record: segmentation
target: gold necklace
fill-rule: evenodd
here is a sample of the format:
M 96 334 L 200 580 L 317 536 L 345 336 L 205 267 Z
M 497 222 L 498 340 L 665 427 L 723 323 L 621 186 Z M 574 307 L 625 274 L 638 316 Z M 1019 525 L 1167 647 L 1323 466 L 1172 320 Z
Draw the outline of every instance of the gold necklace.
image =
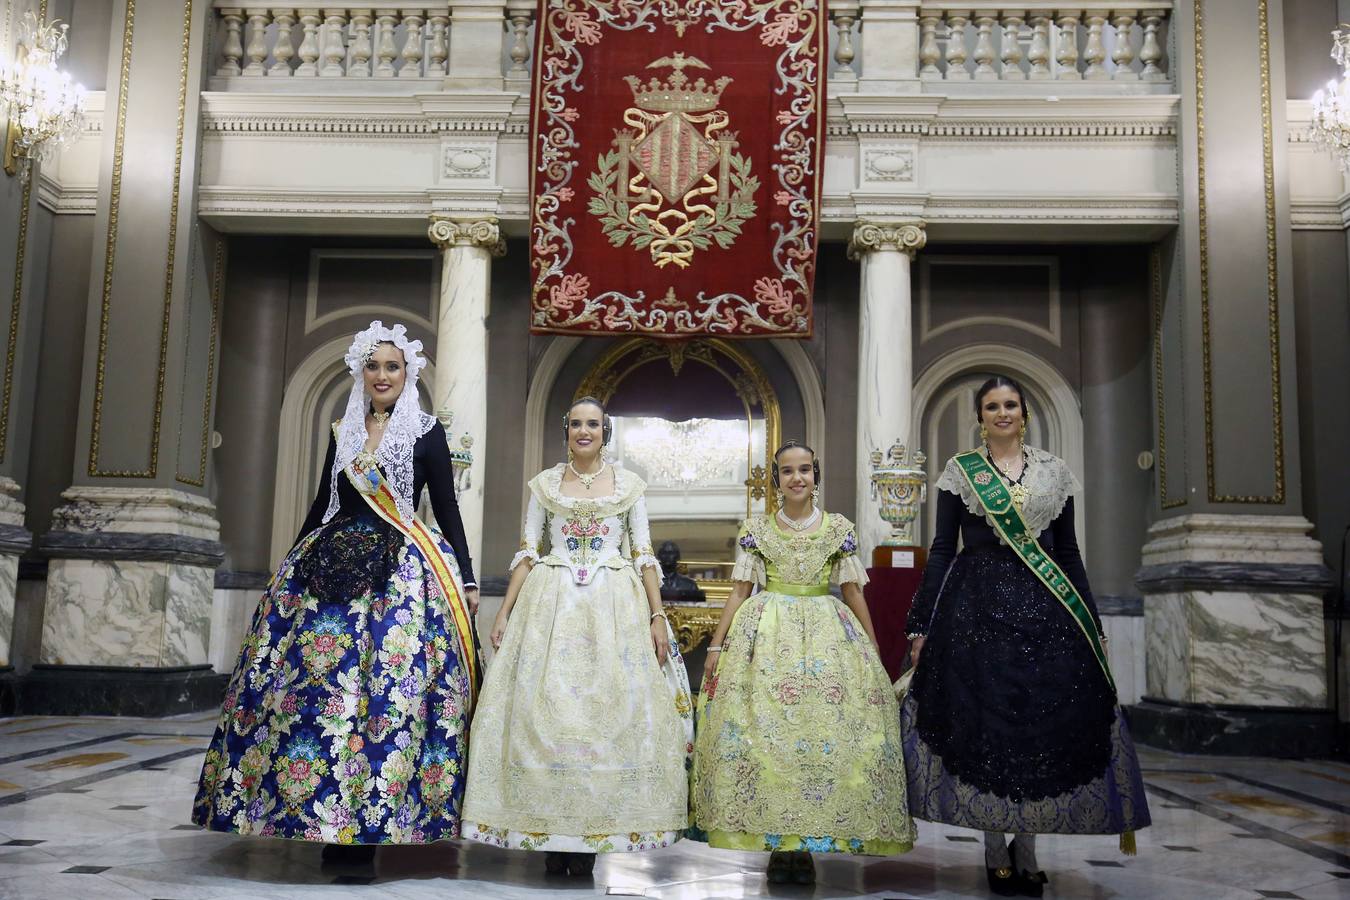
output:
M 374 423 L 377 427 L 383 430 L 387 423 L 390 417 L 390 413 L 386 411 L 372 411 L 371 415 Z
M 602 458 L 600 467 L 596 472 L 588 474 L 583 474 L 576 469 L 572 461 L 569 460 L 567 464 L 569 469 L 586 490 L 590 491 L 594 481 L 605 471 L 607 466 L 606 462 Z

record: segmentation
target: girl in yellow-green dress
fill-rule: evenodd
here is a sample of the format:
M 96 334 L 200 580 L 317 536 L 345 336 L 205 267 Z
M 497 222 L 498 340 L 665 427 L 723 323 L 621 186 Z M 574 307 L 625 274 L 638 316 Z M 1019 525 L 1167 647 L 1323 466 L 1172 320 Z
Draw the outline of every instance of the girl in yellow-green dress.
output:
M 692 793 L 694 831 L 716 848 L 770 851 L 769 881 L 809 883 L 815 879 L 810 852 L 892 855 L 910 850 L 916 832 L 908 814 L 897 701 L 880 659 L 861 588 L 867 580 L 851 522 L 814 505 L 820 467 L 812 450 L 790 441 L 775 454 L 774 480 L 782 498 L 778 514 L 749 518 L 741 530 L 733 579 L 736 583 L 711 640 L 699 704 Z M 840 584 L 843 602 L 829 594 L 830 581 Z

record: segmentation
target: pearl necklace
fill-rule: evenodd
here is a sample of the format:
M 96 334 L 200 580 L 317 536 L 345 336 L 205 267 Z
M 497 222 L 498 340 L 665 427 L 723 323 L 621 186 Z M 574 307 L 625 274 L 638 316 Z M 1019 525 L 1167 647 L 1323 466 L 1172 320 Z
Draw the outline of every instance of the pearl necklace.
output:
M 800 520 L 794 519 L 788 516 L 782 507 L 777 511 L 781 521 L 791 529 L 796 532 L 802 532 L 814 525 L 820 515 L 820 508 L 813 506 L 811 514 Z
M 607 469 L 607 464 L 602 458 L 600 467 L 596 472 L 589 474 L 583 474 L 576 469 L 573 463 L 569 460 L 567 464 L 568 468 L 587 491 L 591 490 L 592 484 Z

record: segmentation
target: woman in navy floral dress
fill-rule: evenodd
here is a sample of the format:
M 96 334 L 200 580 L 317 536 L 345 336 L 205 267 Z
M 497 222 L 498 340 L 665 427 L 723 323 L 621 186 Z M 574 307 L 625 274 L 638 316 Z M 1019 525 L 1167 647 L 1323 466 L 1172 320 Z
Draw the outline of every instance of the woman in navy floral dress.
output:
M 193 809 L 193 822 L 213 830 L 326 842 L 325 859 L 368 860 L 377 843 L 426 843 L 459 836 L 468 726 L 480 679 L 481 659 L 471 623 L 478 596 L 454 491 L 448 443 L 442 426 L 418 407 L 417 375 L 424 361 L 401 325 L 386 328 L 378 321 L 356 336 L 346 359 L 354 379 L 346 414 L 332 429 L 319 491 L 297 541 L 262 598 L 229 685 L 216 731 L 208 749 Z M 415 518 L 413 509 L 425 486 L 444 535 Z

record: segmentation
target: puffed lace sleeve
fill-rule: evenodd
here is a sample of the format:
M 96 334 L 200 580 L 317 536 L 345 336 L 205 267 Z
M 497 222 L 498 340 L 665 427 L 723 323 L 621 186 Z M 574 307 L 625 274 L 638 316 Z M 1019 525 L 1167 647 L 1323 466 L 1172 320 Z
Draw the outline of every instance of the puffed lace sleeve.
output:
M 851 527 L 842 539 L 831 569 L 830 580 L 836 584 L 855 583 L 861 588 L 869 582 L 865 567 L 857 554 L 858 546 L 855 532 Z
M 512 558 L 508 571 L 512 571 L 526 559 L 536 564 L 541 557 L 542 538 L 546 515 L 546 511 L 536 496 L 531 492 L 524 523 L 520 551 Z
M 743 524 L 738 535 L 736 551 L 736 557 L 731 576 L 732 581 L 763 585 L 767 583 L 766 567 L 754 534 L 748 522 Z
M 649 567 L 656 569 L 659 575 L 660 565 L 653 551 L 648 518 L 644 498 L 640 495 L 629 511 L 628 518 L 630 543 L 632 550 L 634 567 L 640 576 L 644 568 Z

